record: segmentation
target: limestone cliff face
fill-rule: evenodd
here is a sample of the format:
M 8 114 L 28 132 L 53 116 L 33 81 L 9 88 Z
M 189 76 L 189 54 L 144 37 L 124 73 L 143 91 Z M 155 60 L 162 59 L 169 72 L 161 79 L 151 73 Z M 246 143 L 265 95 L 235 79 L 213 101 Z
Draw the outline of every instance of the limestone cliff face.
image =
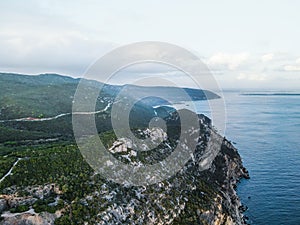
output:
M 229 141 L 222 137 L 222 144 L 220 150 L 216 156 L 210 169 L 205 172 L 207 178 L 210 182 L 214 182 L 218 192 L 217 196 L 214 201 L 209 210 L 202 210 L 200 217 L 205 221 L 204 224 L 247 224 L 243 216 L 243 207 L 238 197 L 235 189 L 238 183 L 242 178 L 249 179 L 249 175 L 247 170 L 243 166 L 241 158 L 237 150 Z M 221 136 L 215 133 L 214 135 L 221 137 Z

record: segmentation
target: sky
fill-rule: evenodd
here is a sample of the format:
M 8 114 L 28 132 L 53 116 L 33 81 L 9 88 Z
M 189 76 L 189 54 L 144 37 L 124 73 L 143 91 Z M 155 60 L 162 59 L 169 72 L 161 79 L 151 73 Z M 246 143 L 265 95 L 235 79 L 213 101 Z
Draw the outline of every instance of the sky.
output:
M 123 1 L 81 0 L 66 1 L 52 0 L 29 0 L 25 1 L 9 0 L 0 0 L 0 71 L 28 74 L 57 73 L 81 78 L 87 70 L 103 55 L 118 47 L 136 42 L 149 41 L 157 41 L 171 43 L 182 47 L 196 54 L 208 67 L 222 88 L 296 89 L 300 89 L 300 12 L 300 1 L 284 0 L 232 0 L 222 1 L 212 0 L 208 1 L 194 0 L 185 1 L 167 0 L 162 1 L 154 0 L 150 1 L 132 0 Z M 147 66 L 134 66 L 121 72 L 126 75 L 128 83 L 137 74 L 151 73 L 160 76 L 172 74 L 172 79 L 178 80 L 184 86 L 190 86 L 183 74 L 174 72 L 174 68 L 149 65 Z M 120 78 L 112 82 L 126 82 Z

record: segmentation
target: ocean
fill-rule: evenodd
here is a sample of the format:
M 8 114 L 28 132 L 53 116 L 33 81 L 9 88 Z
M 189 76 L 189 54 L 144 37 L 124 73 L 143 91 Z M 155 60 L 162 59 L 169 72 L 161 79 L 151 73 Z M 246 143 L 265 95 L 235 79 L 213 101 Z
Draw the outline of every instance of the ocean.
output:
M 231 140 L 237 148 L 243 160 L 244 165 L 249 171 L 251 180 L 242 180 L 238 187 L 237 191 L 242 203 L 246 205 L 248 209 L 245 213 L 249 218 L 249 223 L 255 225 L 275 225 L 279 224 L 290 225 L 300 225 L 300 95 L 290 93 L 268 92 L 266 93 L 246 92 L 250 95 L 243 95 L 244 91 L 225 91 L 223 94 L 227 113 L 226 128 L 224 132 L 227 139 Z M 197 112 L 206 114 L 210 116 L 210 112 L 206 102 L 196 102 Z
M 242 181 L 238 188 L 238 193 L 242 201 L 249 209 L 245 214 L 249 217 L 250 224 L 264 225 L 269 224 L 279 224 L 300 225 L 300 95 L 285 94 L 283 95 L 278 94 L 272 95 L 272 91 L 262 95 L 241 95 L 241 92 L 224 92 L 227 112 L 227 124 L 225 133 L 228 139 L 234 141 L 242 157 L 245 166 L 250 172 L 251 179 L 246 181 Z

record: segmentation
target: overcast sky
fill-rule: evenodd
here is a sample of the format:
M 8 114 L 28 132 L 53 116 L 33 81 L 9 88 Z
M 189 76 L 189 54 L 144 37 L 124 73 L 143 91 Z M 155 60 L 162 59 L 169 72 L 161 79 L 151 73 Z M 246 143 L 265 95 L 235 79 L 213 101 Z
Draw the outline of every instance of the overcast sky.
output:
M 78 77 L 82 76 L 89 66 L 104 54 L 117 47 L 122 45 L 140 41 L 163 41 L 181 46 L 198 55 L 209 67 L 223 88 L 263 88 L 300 89 L 300 1 L 251 0 L 245 1 L 238 0 L 218 1 L 174 1 L 169 0 L 133 1 L 69 0 L 29 0 L 25 1 L 9 0 L 0 0 L 0 71 L 33 74 L 52 72 Z M 148 66 L 148 71 L 141 71 L 159 74 L 164 74 L 169 71 L 163 69 L 159 71 Z M 142 68 L 138 67 L 125 71 L 133 76 Z M 179 73 L 178 77 L 185 86 L 185 78 Z M 176 77 L 176 73 L 171 70 L 172 74 Z

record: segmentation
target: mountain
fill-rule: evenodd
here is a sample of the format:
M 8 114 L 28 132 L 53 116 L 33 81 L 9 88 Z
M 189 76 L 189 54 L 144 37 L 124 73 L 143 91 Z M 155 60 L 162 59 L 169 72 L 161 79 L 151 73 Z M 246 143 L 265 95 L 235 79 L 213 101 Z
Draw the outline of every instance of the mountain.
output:
M 13 119 L 25 117 L 49 117 L 58 115 L 64 113 L 70 113 L 72 110 L 72 103 L 75 92 L 80 79 L 75 79 L 70 77 L 53 74 L 43 74 L 35 76 L 23 75 L 16 74 L 0 73 L 0 119 Z M 122 95 L 135 99 L 142 95 L 151 96 L 159 96 L 176 101 L 180 101 L 187 100 L 180 94 L 183 89 L 189 96 L 193 100 L 204 100 L 208 99 L 219 98 L 219 96 L 209 91 L 186 88 L 168 87 L 147 87 L 128 85 L 119 86 L 105 84 L 101 94 L 102 101 L 106 97 L 111 99 L 115 98 L 122 90 Z M 97 89 L 104 84 L 96 81 L 87 81 L 85 82 L 88 86 L 86 90 L 89 91 L 89 88 L 93 88 Z M 152 105 L 156 105 L 167 102 L 161 99 L 158 101 L 153 100 Z M 97 110 L 104 106 L 99 101 L 96 110 Z
M 0 73 L 0 132 L 8 134 L 0 137 L 0 142 L 11 141 L 15 141 L 27 139 L 35 139 L 59 137 L 63 136 L 68 138 L 73 135 L 71 116 L 73 99 L 80 80 L 65 76 L 54 74 L 43 74 L 35 76 L 15 74 Z M 101 110 L 114 101 L 116 97 L 123 101 L 124 108 L 129 101 L 133 102 L 138 100 L 140 96 L 150 96 L 137 102 L 131 110 L 131 118 L 135 118 L 131 122 L 131 126 L 137 126 L 146 125 L 157 113 L 153 107 L 159 105 L 169 103 L 161 98 L 153 97 L 158 95 L 176 102 L 185 100 L 181 93 L 182 89 L 174 87 L 144 87 L 129 85 L 125 85 L 121 86 L 105 84 L 91 80 L 84 80 L 86 93 L 93 92 L 103 86 L 103 88 L 97 99 L 95 111 Z M 106 131 L 111 129 L 110 114 L 110 107 L 104 112 L 96 115 L 96 121 L 99 132 Z M 211 92 L 186 88 L 183 90 L 194 100 L 202 100 L 214 98 L 219 98 L 219 96 Z M 46 120 L 46 118 L 59 117 L 52 120 Z M 21 118 L 29 118 L 22 120 L 17 120 Z M 27 131 L 31 132 L 31 136 Z M 161 110 L 155 109 L 159 112 Z
M 71 112 L 72 100 L 78 84 L 79 80 L 68 77 L 51 74 L 47 74 L 34 76 L 11 74 L 2 74 L 0 76 L 0 119 L 12 119 L 26 117 L 44 117 L 53 116 L 67 112 Z
M 32 76 L 12 74 L 0 74 L 0 111 L 0 225 L 21 224 L 29 225 L 115 224 L 246 224 L 246 219 L 242 214 L 245 209 L 238 197 L 235 189 L 241 178 L 249 178 L 248 172 L 243 166 L 241 158 L 236 148 L 213 128 L 210 119 L 204 115 L 198 115 L 186 109 L 176 111 L 169 103 L 187 100 L 179 94 L 183 90 L 175 87 L 143 87 L 130 85 L 118 86 L 105 84 L 103 90 L 97 98 L 95 113 L 72 114 L 73 97 L 80 79 L 51 74 Z M 103 157 L 95 157 L 91 151 L 95 138 L 100 139 L 111 157 L 134 168 L 133 170 L 119 170 L 112 165 L 107 173 L 120 176 L 126 182 L 115 182 L 108 176 L 96 170 L 88 159 L 96 163 L 102 161 Z M 86 123 L 95 119 L 98 134 L 82 132 L 81 140 L 85 140 L 87 144 L 87 152 L 82 152 L 73 138 L 72 116 L 81 118 L 80 131 L 84 131 Z M 122 114 L 132 105 L 129 117 L 130 130 L 133 136 L 123 132 L 121 137 L 116 135 L 117 130 L 112 128 L 112 120 L 122 120 Z M 219 97 L 212 92 L 185 88 L 184 90 L 192 100 L 203 100 Z M 156 171 L 150 176 L 135 176 L 134 172 L 148 165 L 162 165 L 161 170 Z M 98 90 L 103 84 L 96 81 L 85 80 L 85 92 Z M 156 121 L 158 116 L 165 121 L 165 129 L 157 127 L 149 127 L 149 122 Z M 119 114 L 113 114 L 111 103 L 118 100 Z M 135 143 L 134 138 L 152 140 L 141 144 Z M 166 159 L 173 157 L 173 162 L 168 168 Z M 157 179 L 165 174 L 171 174 L 163 179 Z M 133 185 L 136 179 L 143 182 Z M 189 160 L 182 161 L 187 155 Z M 147 97 L 140 100 L 141 95 Z M 184 117 L 188 123 L 183 123 Z M 158 94 L 164 98 L 157 98 Z
M 5 157 L 1 156 L 2 164 L 2 174 L 6 174 L 5 168 L 13 168 L 13 175 L 6 177 L 0 184 L 0 209 L 3 219 L 0 224 L 54 224 L 58 225 L 79 224 L 216 224 L 247 224 L 242 214 L 245 208 L 239 200 L 235 190 L 236 186 L 240 179 L 249 177 L 248 172 L 243 166 L 240 156 L 232 144 L 213 129 L 208 118 L 202 115 L 197 115 L 201 131 L 199 137 L 193 128 L 190 132 L 188 142 L 195 140 L 198 144 L 190 159 L 179 171 L 169 178 L 147 186 L 133 186 L 126 184 L 118 184 L 98 174 L 87 164 L 74 143 L 62 142 L 41 144 L 37 143 L 24 146 L 15 146 L 9 149 L 0 148 L 0 152 L 5 151 Z M 100 138 L 115 158 L 125 163 L 133 165 L 144 165 L 150 163 L 155 163 L 172 154 L 178 142 L 180 118 L 178 112 L 172 112 L 166 119 L 168 127 L 167 139 L 151 151 L 141 152 L 134 146 L 129 147 L 124 140 L 117 140 L 111 131 L 100 133 Z M 149 134 L 148 129 L 136 129 L 136 136 Z M 153 129 L 151 136 L 158 140 L 161 136 Z M 203 164 L 208 165 L 204 170 L 200 169 Z M 185 111 L 192 117 L 196 116 L 191 112 Z M 13 162 L 18 162 L 17 166 L 11 166 Z M 212 156 L 214 161 L 207 164 Z

